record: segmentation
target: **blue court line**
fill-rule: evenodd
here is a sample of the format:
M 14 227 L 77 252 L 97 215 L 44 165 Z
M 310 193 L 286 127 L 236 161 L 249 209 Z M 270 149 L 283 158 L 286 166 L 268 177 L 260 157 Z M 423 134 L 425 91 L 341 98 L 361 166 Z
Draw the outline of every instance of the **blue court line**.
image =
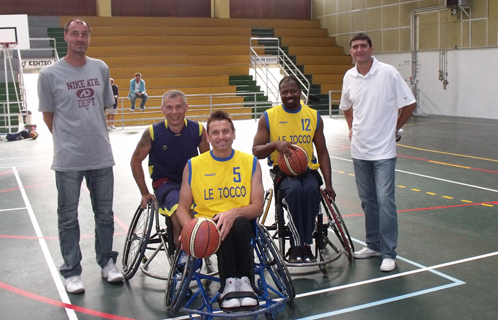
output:
M 346 313 L 368 308 L 401 300 L 442 290 L 461 285 L 465 284 L 465 282 L 428 267 L 424 266 L 420 264 L 405 258 L 398 256 L 397 259 L 401 260 L 416 267 L 435 274 L 448 280 L 454 282 L 449 284 L 410 293 L 364 304 L 329 312 L 307 317 L 301 318 L 295 320 L 305 320 L 320 319 Z M 352 240 L 365 246 L 366 246 L 366 243 L 357 239 L 352 238 Z M 392 277 L 386 277 L 385 281 L 388 280 Z M 376 280 L 383 280 L 381 278 Z M 411 272 L 409 272 L 405 275 L 407 275 Z
M 355 311 L 380 305 L 413 297 L 426 294 L 464 284 L 466 283 L 462 281 L 458 281 L 458 282 L 436 287 L 407 294 L 373 302 L 356 306 L 338 310 L 313 316 L 297 319 L 295 320 L 306 320 L 319 319 Z

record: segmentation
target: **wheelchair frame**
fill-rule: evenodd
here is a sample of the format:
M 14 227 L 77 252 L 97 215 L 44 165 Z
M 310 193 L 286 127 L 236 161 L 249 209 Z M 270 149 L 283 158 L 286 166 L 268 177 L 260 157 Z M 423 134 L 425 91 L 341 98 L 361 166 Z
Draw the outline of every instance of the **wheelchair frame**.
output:
M 337 206 L 333 200 L 329 199 L 323 188 L 319 188 L 321 200 L 314 231 L 315 245 L 315 252 L 316 261 L 307 263 L 291 263 L 286 258 L 286 242 L 289 238 L 290 232 L 285 223 L 283 206 L 278 200 L 278 194 L 276 195 L 275 206 L 275 212 L 276 220 L 274 225 L 268 226 L 265 225 L 267 229 L 274 232 L 272 238 L 278 240 L 280 252 L 288 267 L 303 267 L 318 266 L 323 274 L 327 274 L 328 272 L 326 265 L 338 259 L 341 255 L 342 251 L 332 243 L 328 236 L 329 228 L 337 236 L 349 260 L 353 261 L 354 246 L 346 226 Z M 269 211 L 274 194 L 274 188 L 266 190 L 265 197 L 265 209 L 260 222 L 264 225 Z M 324 250 L 328 244 L 334 250 L 335 256 L 327 257 Z M 324 222 L 324 213 L 325 211 L 326 222 Z
M 168 280 L 165 276 L 153 273 L 148 270 L 150 264 L 160 251 L 165 251 L 170 266 L 174 257 L 175 249 L 175 245 L 173 239 L 167 235 L 167 230 L 172 230 L 172 223 L 170 218 L 166 216 L 166 228 L 161 228 L 157 203 L 149 200 L 145 209 L 139 205 L 132 219 L 125 243 L 124 247 L 122 260 L 123 268 L 123 273 L 126 280 L 132 279 L 139 267 L 143 273 L 150 277 L 163 280 Z M 151 236 L 152 227 L 155 221 L 155 233 Z M 147 250 L 154 250 L 149 256 L 145 254 Z
M 289 273 L 281 256 L 269 233 L 264 226 L 255 222 L 255 235 L 251 241 L 255 252 L 255 259 L 254 270 L 256 293 L 259 302 L 259 307 L 253 311 L 224 313 L 221 309 L 214 306 L 220 293 L 216 291 L 213 296 L 209 296 L 202 284 L 207 281 L 221 282 L 219 278 L 215 277 L 216 273 L 209 273 L 205 274 L 198 271 L 202 269 L 202 259 L 198 259 L 188 256 L 185 260 L 186 253 L 182 250 L 177 252 L 173 266 L 170 271 L 165 297 L 165 308 L 172 316 L 180 311 L 188 313 L 192 319 L 193 314 L 201 315 L 201 319 L 251 317 L 257 318 L 260 314 L 265 314 L 267 319 L 275 319 L 277 314 L 283 310 L 285 303 L 292 303 L 295 296 L 295 291 Z M 193 293 L 190 288 L 191 281 L 197 284 L 197 290 Z M 265 279 L 265 275 L 270 276 L 273 282 L 273 286 Z M 271 292 L 276 298 L 269 297 Z M 196 298 L 203 298 L 201 302 Z

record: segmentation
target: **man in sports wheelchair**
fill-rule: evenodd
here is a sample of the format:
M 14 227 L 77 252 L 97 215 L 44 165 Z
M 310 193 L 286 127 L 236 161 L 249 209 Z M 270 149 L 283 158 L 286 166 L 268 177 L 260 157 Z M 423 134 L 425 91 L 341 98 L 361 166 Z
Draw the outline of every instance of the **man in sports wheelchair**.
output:
M 194 202 L 194 216 L 211 218 L 216 223 L 222 242 L 218 252 L 218 264 L 221 282 L 220 305 L 222 309 L 231 309 L 243 307 L 257 307 L 258 303 L 253 288 L 252 272 L 254 259 L 251 244 L 253 233 L 251 221 L 261 215 L 263 206 L 263 194 L 262 175 L 260 165 L 254 156 L 232 149 L 232 144 L 235 137 L 235 129 L 230 116 L 222 110 L 217 110 L 211 114 L 207 122 L 207 137 L 213 148 L 211 152 L 190 159 L 185 167 L 180 195 L 180 200 L 177 210 L 177 216 L 182 227 L 192 218 L 190 214 L 190 207 Z
M 206 132 L 201 123 L 184 118 L 189 107 L 184 93 L 177 90 L 170 90 L 163 95 L 161 109 L 167 120 L 150 125 L 144 132 L 132 156 L 131 165 L 133 175 L 142 196 L 141 203 L 142 208 L 146 207 L 148 202 L 157 200 L 160 214 L 171 217 L 174 235 L 173 239 L 178 239 L 181 230 L 178 220 L 174 214 L 178 204 L 183 170 L 189 158 L 210 150 L 209 144 L 206 139 Z M 148 166 L 155 195 L 150 193 L 145 181 L 142 163 L 148 155 Z
M 286 255 L 288 262 L 296 264 L 303 263 L 312 263 L 316 260 L 309 245 L 312 244 L 316 218 L 319 208 L 321 198 L 318 187 L 323 183 L 317 168 L 321 170 L 325 184 L 325 194 L 330 199 L 335 199 L 336 194 L 332 186 L 331 169 L 330 160 L 323 131 L 323 120 L 317 111 L 300 102 L 301 96 L 301 91 L 298 79 L 292 76 L 286 76 L 280 82 L 279 87 L 282 104 L 265 111 L 258 123 L 258 129 L 253 141 L 253 153 L 258 159 L 268 158 L 268 164 L 273 167 L 270 171 L 282 200 L 289 213 L 289 220 L 288 224 L 291 235 L 290 239 L 291 245 Z M 309 157 L 308 169 L 303 173 L 297 176 L 287 176 L 283 174 L 277 164 L 277 160 L 279 153 L 287 154 L 292 145 L 298 145 L 305 150 Z M 316 150 L 317 158 L 313 153 L 313 146 Z

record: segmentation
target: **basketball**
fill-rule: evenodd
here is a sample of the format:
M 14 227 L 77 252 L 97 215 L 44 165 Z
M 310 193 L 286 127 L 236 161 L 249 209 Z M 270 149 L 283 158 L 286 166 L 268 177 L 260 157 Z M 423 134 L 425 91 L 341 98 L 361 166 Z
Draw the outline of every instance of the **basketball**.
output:
M 181 242 L 183 249 L 187 254 L 197 258 L 206 258 L 216 253 L 221 243 L 221 239 L 215 224 L 212 220 L 205 218 L 194 218 L 187 223 L 183 228 L 181 236 Z
M 31 131 L 29 134 L 30 138 L 34 139 L 33 140 L 37 138 L 38 137 L 38 133 L 35 131 Z
M 297 145 L 293 145 L 292 144 L 293 148 L 289 148 L 289 156 L 279 153 L 278 158 L 278 165 L 283 173 L 289 176 L 296 176 L 302 174 L 306 169 L 308 165 L 308 156 L 305 150 L 301 147 Z

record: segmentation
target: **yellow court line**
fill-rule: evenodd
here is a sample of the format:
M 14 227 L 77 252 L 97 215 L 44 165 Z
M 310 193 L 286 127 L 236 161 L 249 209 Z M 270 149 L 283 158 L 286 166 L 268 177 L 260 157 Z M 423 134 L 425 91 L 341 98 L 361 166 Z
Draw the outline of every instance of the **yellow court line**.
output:
M 472 203 L 472 201 L 466 200 L 460 200 L 463 202 Z
M 495 206 L 494 205 L 486 204 L 485 205 L 484 203 L 480 205 L 491 207 Z
M 432 195 L 436 195 L 436 193 L 428 192 L 426 192 L 427 194 Z
M 483 158 L 479 157 L 472 156 L 459 154 L 446 152 L 439 151 L 414 147 L 401 144 L 396 144 L 399 146 L 424 151 L 436 153 L 451 155 L 456 156 L 471 158 L 481 160 L 491 161 L 494 162 L 498 162 L 498 160 L 494 159 Z
M 432 160 L 428 162 L 433 163 L 447 165 L 457 167 L 468 169 L 471 169 L 471 167 L 464 166 L 458 165 L 447 163 L 436 161 L 432 161 Z
M 453 197 L 447 196 L 442 196 L 443 198 L 452 199 L 453 199 Z

